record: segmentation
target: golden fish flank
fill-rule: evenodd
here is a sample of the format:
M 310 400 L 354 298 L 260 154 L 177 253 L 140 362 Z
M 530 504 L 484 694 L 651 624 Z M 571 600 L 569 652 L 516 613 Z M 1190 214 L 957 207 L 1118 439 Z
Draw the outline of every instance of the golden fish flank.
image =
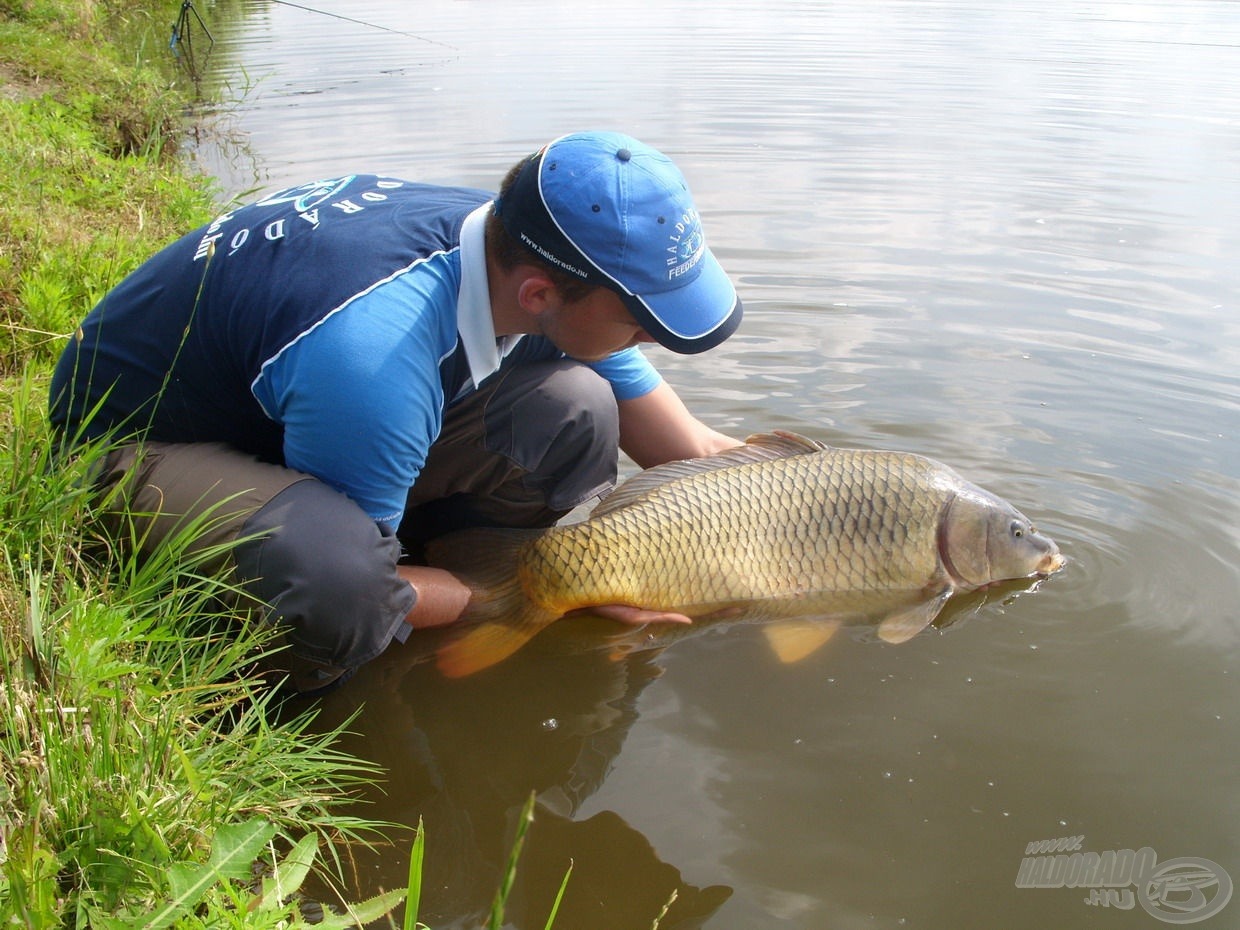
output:
M 607 603 L 625 603 L 655 608 L 710 607 L 737 602 L 790 596 L 808 591 L 909 589 L 929 581 L 938 563 L 934 536 L 944 495 L 926 482 L 927 474 L 914 457 L 886 456 L 880 459 L 841 451 L 827 458 L 806 456 L 742 465 L 709 475 L 710 480 L 678 480 L 651 489 L 641 501 L 597 511 L 589 521 L 530 540 L 521 560 L 521 582 L 532 602 L 560 611 Z
M 577 609 L 617 604 L 700 615 L 726 607 L 814 595 L 909 594 L 912 606 L 892 614 L 879 626 L 880 637 L 902 642 L 928 624 L 953 592 L 1057 570 L 1064 564 L 1056 546 L 1014 508 L 931 459 L 905 453 L 833 449 L 792 433 L 752 436 L 745 446 L 710 458 L 670 464 L 636 475 L 609 497 L 582 523 L 535 532 L 469 530 L 432 546 L 431 561 L 465 575 L 475 590 L 468 617 L 481 624 L 440 652 L 440 665 L 448 674 L 467 674 L 502 659 L 563 613 Z

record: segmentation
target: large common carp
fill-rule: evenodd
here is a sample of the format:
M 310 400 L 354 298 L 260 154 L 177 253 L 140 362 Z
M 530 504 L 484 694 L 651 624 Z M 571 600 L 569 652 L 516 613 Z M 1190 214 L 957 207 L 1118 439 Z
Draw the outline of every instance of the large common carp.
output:
M 879 623 L 878 636 L 889 642 L 903 642 L 931 623 L 951 594 L 1056 571 L 1065 563 L 1057 545 L 1007 502 L 961 478 L 955 471 L 929 458 L 905 453 L 831 448 L 794 433 L 752 435 L 743 446 L 715 456 L 672 463 L 636 474 L 596 507 L 585 521 L 541 530 L 468 530 L 443 538 L 429 547 L 430 563 L 456 571 L 474 590 L 464 621 L 474 626 L 439 652 L 438 665 L 448 676 L 466 675 L 502 660 L 563 614 L 585 608 L 623 605 L 703 616 L 755 604 L 881 602 L 896 605 Z

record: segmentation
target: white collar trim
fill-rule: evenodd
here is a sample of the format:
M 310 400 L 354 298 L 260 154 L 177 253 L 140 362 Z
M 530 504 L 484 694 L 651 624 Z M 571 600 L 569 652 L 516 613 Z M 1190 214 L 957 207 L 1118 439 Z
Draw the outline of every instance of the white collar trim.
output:
M 459 337 L 464 348 L 474 386 L 478 386 L 498 369 L 503 357 L 507 355 L 520 339 L 521 335 L 509 336 L 497 340 L 489 297 L 484 233 L 487 215 L 493 210 L 493 202 L 488 202 L 470 213 L 463 222 L 460 238 L 461 283 L 457 306 L 457 325 Z

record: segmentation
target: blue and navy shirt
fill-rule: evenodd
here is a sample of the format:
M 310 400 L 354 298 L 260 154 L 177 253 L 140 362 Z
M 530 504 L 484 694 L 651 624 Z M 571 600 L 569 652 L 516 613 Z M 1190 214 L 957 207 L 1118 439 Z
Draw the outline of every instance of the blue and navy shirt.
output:
M 372 175 L 355 175 L 290 188 L 233 211 L 166 247 L 108 293 L 87 317 L 59 360 L 51 386 L 52 422 L 67 440 L 140 437 L 169 442 L 221 441 L 269 461 L 310 473 L 348 495 L 376 521 L 398 524 L 409 492 L 439 431 L 445 406 L 467 393 L 498 367 L 562 355 L 540 335 L 495 340 L 487 296 L 483 226 L 493 195 L 474 189 L 439 187 Z M 659 384 L 659 376 L 635 347 L 594 365 L 621 399 L 641 396 Z

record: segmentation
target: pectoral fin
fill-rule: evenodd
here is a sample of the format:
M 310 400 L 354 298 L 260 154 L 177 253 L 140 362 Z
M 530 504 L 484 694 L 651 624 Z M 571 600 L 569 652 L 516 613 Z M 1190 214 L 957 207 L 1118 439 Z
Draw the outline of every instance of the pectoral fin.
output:
M 936 617 L 951 594 L 953 589 L 948 588 L 937 596 L 892 614 L 883 620 L 878 627 L 878 637 L 884 641 L 893 644 L 903 643 L 912 638 L 928 626 Z
M 771 648 L 781 663 L 788 664 L 794 663 L 808 657 L 829 641 L 842 624 L 839 620 L 819 620 L 793 619 L 776 622 L 763 627 L 763 631 Z

